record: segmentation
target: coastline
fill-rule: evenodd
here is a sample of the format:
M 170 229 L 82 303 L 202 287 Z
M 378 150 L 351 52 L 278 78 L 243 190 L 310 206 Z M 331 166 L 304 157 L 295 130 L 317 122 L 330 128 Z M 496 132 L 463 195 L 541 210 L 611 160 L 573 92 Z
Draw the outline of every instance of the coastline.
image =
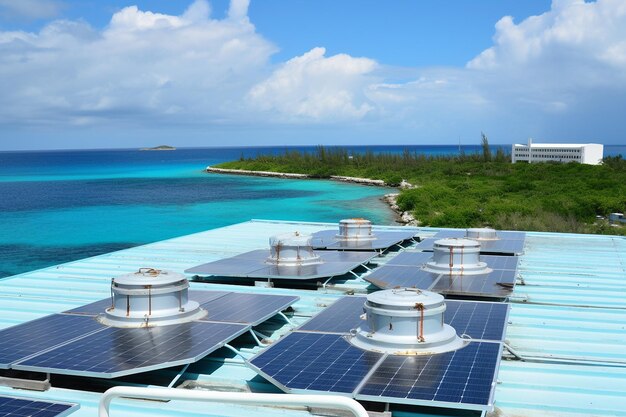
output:
M 209 173 L 268 177 L 287 179 L 314 179 L 310 174 L 286 173 L 267 171 L 255 171 L 235 169 L 218 168 L 207 166 L 205 171 Z M 397 199 L 400 193 L 389 193 L 384 195 L 380 198 L 395 213 L 395 222 L 407 226 L 418 226 L 419 222 L 410 212 L 402 211 L 397 204 Z M 377 180 L 368 178 L 364 178 L 343 176 L 329 176 L 329 180 L 351 183 L 356 184 L 381 187 L 394 187 L 387 184 L 382 180 Z M 398 188 L 415 188 L 412 184 L 403 181 Z

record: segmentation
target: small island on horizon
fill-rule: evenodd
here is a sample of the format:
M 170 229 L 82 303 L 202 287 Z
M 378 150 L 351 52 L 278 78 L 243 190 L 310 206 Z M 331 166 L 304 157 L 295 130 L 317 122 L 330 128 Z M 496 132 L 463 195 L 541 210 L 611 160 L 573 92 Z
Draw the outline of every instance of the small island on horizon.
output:
M 147 148 L 140 148 L 140 151 L 171 151 L 176 150 L 176 148 L 172 146 L 166 145 L 159 145 L 159 146 Z

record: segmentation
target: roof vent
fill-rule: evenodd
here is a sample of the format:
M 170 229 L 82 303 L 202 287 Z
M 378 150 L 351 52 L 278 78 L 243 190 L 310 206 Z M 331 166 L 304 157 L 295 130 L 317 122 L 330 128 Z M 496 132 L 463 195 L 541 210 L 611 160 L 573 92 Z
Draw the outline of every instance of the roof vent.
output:
M 466 236 L 468 239 L 479 240 L 499 240 L 495 229 L 489 228 L 468 228 L 466 231 Z
M 423 266 L 423 269 L 429 272 L 452 275 L 472 275 L 483 274 L 491 272 L 486 263 L 480 261 L 480 243 L 476 241 L 462 238 L 446 238 L 434 242 L 432 259 Z
M 403 288 L 380 291 L 368 295 L 364 306 L 366 321 L 357 329 L 352 331 L 349 339 L 352 344 L 362 349 L 398 355 L 416 355 L 441 353 L 456 350 L 465 346 L 468 342 L 457 335 L 455 329 L 444 323 L 444 314 L 446 307 L 443 296 L 435 293 L 411 288 Z
M 372 226 L 371 221 L 361 218 L 353 218 L 349 219 L 344 219 L 339 221 L 339 232 L 336 236 L 337 240 L 350 241 L 358 241 L 373 240 L 377 237 L 372 232 Z
M 116 327 L 146 327 L 176 324 L 199 319 L 205 316 L 207 312 L 201 308 L 197 302 L 188 299 L 189 284 L 187 278 L 179 273 L 151 268 L 140 268 L 137 272 L 123 275 L 112 279 L 111 289 L 112 297 L 112 306 L 107 309 L 103 315 L 99 316 L 99 321 L 106 325 Z
M 297 232 L 278 235 L 271 237 L 269 241 L 270 245 L 270 255 L 265 262 L 274 265 L 297 266 L 319 264 L 323 263 L 322 259 L 313 250 L 311 244 L 311 235 L 304 235 Z

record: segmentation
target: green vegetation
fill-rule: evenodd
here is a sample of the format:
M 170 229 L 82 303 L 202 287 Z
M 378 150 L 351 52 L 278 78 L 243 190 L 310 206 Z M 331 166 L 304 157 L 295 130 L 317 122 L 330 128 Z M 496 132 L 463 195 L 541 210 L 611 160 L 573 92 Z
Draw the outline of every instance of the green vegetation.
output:
M 596 166 L 573 163 L 563 164 L 559 163 L 511 164 L 509 155 L 500 149 L 493 155 L 484 134 L 482 152 L 451 157 L 434 157 L 405 151 L 401 154 L 375 154 L 371 152 L 351 155 L 345 149 L 320 147 L 314 152 L 288 151 L 280 155 L 268 155 L 220 164 L 221 168 L 300 173 L 310 174 L 318 178 L 327 178 L 332 175 L 338 175 L 381 179 L 391 185 L 397 185 L 404 179 L 418 187 L 401 191 L 397 202 L 402 210 L 412 212 L 422 225 L 441 227 L 465 227 L 490 226 L 499 229 L 614 234 L 626 234 L 626 228 L 611 227 L 605 220 L 597 220 L 596 216 L 606 216 L 611 212 L 624 212 L 626 208 L 626 161 L 621 156 L 605 158 L 603 165 Z

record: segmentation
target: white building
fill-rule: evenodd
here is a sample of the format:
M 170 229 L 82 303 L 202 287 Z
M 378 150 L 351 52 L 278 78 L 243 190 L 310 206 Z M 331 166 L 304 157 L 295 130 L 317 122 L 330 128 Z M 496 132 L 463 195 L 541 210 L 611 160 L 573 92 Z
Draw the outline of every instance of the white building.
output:
M 512 145 L 512 162 L 544 162 L 548 161 L 569 162 L 576 162 L 595 165 L 601 163 L 603 156 L 603 145 L 591 143 L 587 144 L 571 144 L 549 143 L 533 143 L 530 138 L 527 144 L 516 144 Z

